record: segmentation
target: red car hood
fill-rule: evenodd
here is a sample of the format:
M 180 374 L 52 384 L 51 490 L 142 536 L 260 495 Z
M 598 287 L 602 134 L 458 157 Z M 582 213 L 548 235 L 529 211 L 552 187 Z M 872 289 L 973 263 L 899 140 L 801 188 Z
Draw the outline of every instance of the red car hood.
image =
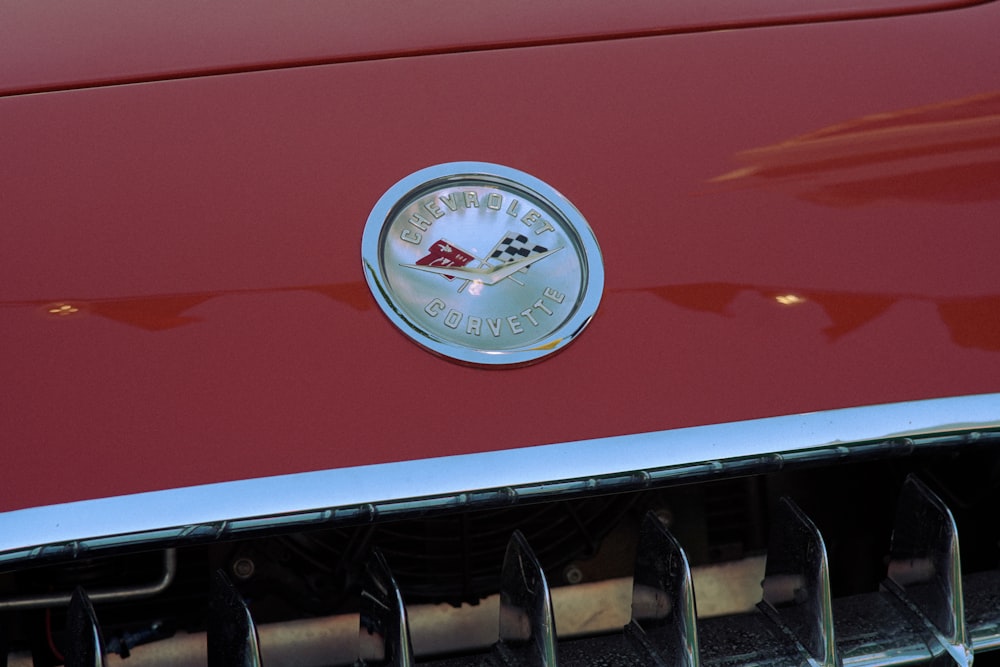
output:
M 405 31 L 403 51 L 426 55 L 292 67 L 288 64 L 386 55 L 389 41 L 321 48 L 306 21 L 302 49 L 285 59 L 231 42 L 205 46 L 193 56 L 157 47 L 155 57 L 109 68 L 103 52 L 73 68 L 21 68 L 6 91 L 73 89 L 0 98 L 0 145 L 4 146 L 0 278 L 0 371 L 7 389 L 0 413 L 5 455 L 0 510 L 249 478 L 542 445 L 837 408 L 1000 391 L 1000 236 L 1000 96 L 997 92 L 996 4 L 953 11 L 884 19 L 667 35 L 682 23 L 601 25 L 581 18 L 572 30 L 515 30 L 516 40 L 487 20 L 482 36 L 447 39 L 435 20 Z M 607 273 L 603 301 L 589 328 L 566 351 L 526 368 L 484 371 L 430 355 L 400 334 L 380 311 L 366 285 L 359 256 L 362 230 L 374 202 L 399 178 L 429 165 L 463 160 L 499 163 L 531 173 L 559 189 L 587 218 L 600 244 Z M 207 76 L 193 73 L 258 69 L 263 61 L 281 68 Z M 645 37 L 591 40 L 593 36 L 648 33 Z M 173 80 L 100 86 L 170 76 Z

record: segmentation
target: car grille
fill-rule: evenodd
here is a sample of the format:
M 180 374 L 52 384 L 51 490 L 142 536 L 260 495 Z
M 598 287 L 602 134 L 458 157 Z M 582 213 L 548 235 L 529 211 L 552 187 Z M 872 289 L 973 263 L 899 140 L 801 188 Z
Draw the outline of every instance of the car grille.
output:
M 860 444 L 822 456 L 754 457 L 754 465 L 700 466 L 699 473 L 655 480 L 636 474 L 637 488 L 613 493 L 557 493 L 517 507 L 442 511 L 388 519 L 370 511 L 366 520 L 319 528 L 258 521 L 258 533 L 240 538 L 138 543 L 100 557 L 57 557 L 44 564 L 23 560 L 0 576 L 0 619 L 9 650 L 7 664 L 130 665 L 559 665 L 951 665 L 990 664 L 1000 653 L 1000 599 L 1000 522 L 995 521 L 1000 494 L 1000 432 L 978 431 Z
M 427 605 L 406 606 L 406 592 L 397 585 L 390 563 L 377 546 L 364 557 L 357 612 L 316 618 L 254 624 L 255 599 L 242 596 L 248 572 L 238 567 L 213 572 L 204 598 L 198 597 L 205 629 L 133 648 L 132 664 L 256 665 L 260 664 L 501 665 L 968 665 L 976 655 L 981 665 L 1000 644 L 1000 569 L 963 573 L 957 523 L 945 500 L 911 472 L 899 486 L 882 581 L 873 590 L 834 597 L 829 553 L 817 524 L 791 499 L 784 495 L 769 510 L 765 569 L 754 608 L 701 618 L 696 611 L 697 587 L 682 543 L 671 533 L 669 513 L 646 510 L 639 521 L 631 584 L 631 617 L 617 629 L 579 637 L 558 632 L 553 600 L 573 587 L 549 585 L 546 570 L 520 529 L 511 531 L 499 571 L 499 602 L 491 609 L 487 645 L 470 648 L 462 624 L 436 628 L 437 634 L 452 635 L 451 650 L 464 649 L 458 654 L 439 654 L 448 641 L 429 650 L 411 628 L 411 617 L 426 615 Z M 95 592 L 98 612 L 82 585 L 73 592 L 61 638 L 67 665 L 115 664 L 122 658 L 108 653 L 158 637 L 114 634 L 109 644 L 99 621 L 104 598 L 120 598 L 122 592 Z M 176 549 L 160 552 L 169 577 L 138 595 L 155 597 L 175 583 Z M 850 480 L 867 481 L 849 468 L 839 471 L 839 493 L 851 495 Z M 712 493 L 731 503 L 744 503 L 732 483 Z M 931 458 L 915 468 L 934 471 L 940 458 Z M 14 653 L 8 664 L 30 663 L 28 655 Z M 592 595 L 608 593 L 597 584 Z M 426 581 L 414 588 L 426 592 Z M 476 613 L 482 619 L 488 603 Z

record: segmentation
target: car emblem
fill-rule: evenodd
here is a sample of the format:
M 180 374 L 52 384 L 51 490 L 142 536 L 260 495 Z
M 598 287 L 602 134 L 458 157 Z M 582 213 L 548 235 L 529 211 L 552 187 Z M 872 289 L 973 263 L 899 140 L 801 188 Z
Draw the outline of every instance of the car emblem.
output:
M 362 256 L 365 275 L 373 295 L 389 319 L 413 340 L 434 352 L 463 362 L 491 365 L 519 364 L 534 361 L 563 348 L 581 332 L 597 310 L 603 290 L 604 275 L 600 249 L 586 220 L 560 193 L 540 180 L 515 169 L 487 163 L 463 162 L 432 166 L 405 177 L 380 197 L 367 222 L 362 239 Z

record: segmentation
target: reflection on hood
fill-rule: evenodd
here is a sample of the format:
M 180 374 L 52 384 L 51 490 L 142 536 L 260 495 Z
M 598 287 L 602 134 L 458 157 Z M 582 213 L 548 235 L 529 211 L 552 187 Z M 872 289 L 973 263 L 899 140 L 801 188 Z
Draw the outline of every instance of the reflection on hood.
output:
M 1000 91 L 937 104 L 879 114 L 845 122 L 775 144 L 736 153 L 735 161 L 746 165 L 709 181 L 727 188 L 776 188 L 790 191 L 795 196 L 814 203 L 832 206 L 862 205 L 881 200 L 908 200 L 956 203 L 1000 198 Z
M 776 307 L 788 307 L 809 302 L 818 304 L 831 321 L 822 331 L 833 342 L 875 320 L 897 303 L 904 300 L 914 300 L 934 303 L 954 343 L 962 347 L 1000 352 L 1000 293 L 975 297 L 955 297 L 939 298 L 910 294 L 863 293 L 807 288 L 776 287 L 730 283 L 701 283 L 658 286 L 629 290 L 649 293 L 683 308 L 729 317 L 731 305 L 740 293 L 750 292 L 773 302 Z

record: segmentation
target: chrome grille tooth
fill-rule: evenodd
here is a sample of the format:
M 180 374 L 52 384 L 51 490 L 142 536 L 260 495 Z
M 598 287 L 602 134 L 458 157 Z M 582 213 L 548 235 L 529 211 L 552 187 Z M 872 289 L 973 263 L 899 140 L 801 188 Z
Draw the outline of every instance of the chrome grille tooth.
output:
M 103 667 L 105 663 L 105 653 L 102 635 L 92 603 L 83 588 L 77 587 L 73 594 L 69 605 L 67 622 L 68 640 L 65 650 L 65 667 Z
M 702 663 L 708 665 L 747 665 L 831 667 L 840 666 L 835 647 L 826 550 L 821 534 L 810 519 L 790 499 L 782 498 L 777 505 L 771 525 L 761 599 L 753 612 L 703 619 L 699 628 Z
M 810 664 L 825 667 L 834 667 L 840 664 L 836 648 L 827 552 L 822 535 L 811 519 L 788 498 L 780 498 L 770 530 L 762 600 L 758 607 L 793 638 L 808 655 Z
M 257 667 L 261 666 L 260 647 L 256 626 L 244 600 L 232 585 L 221 570 L 212 575 L 206 628 L 207 634 L 207 667 Z
M 529 667 L 553 667 L 557 664 L 556 633 L 551 594 L 540 563 L 520 531 L 514 531 L 508 543 L 502 568 L 499 615 L 499 640 L 495 647 L 495 655 L 505 664 Z
M 637 647 L 649 652 L 650 660 L 656 664 L 672 667 L 697 667 L 699 663 L 696 608 L 692 578 L 686 554 L 679 543 L 653 512 L 646 512 L 641 525 L 633 581 L 631 620 L 624 633 Z
M 361 598 L 360 618 L 362 646 L 373 644 L 376 651 L 382 654 L 378 656 L 361 655 L 363 665 L 366 659 L 391 667 L 409 667 L 414 664 L 414 659 L 406 611 L 400 590 L 382 553 L 376 548 L 366 566 Z
M 972 665 L 972 647 L 966 627 L 958 533 L 953 516 L 943 501 L 912 473 L 904 482 L 900 495 L 892 537 L 887 577 L 882 584 L 882 589 L 905 611 L 916 617 L 918 624 L 926 628 L 929 645 L 939 644 L 945 653 L 934 664 Z

